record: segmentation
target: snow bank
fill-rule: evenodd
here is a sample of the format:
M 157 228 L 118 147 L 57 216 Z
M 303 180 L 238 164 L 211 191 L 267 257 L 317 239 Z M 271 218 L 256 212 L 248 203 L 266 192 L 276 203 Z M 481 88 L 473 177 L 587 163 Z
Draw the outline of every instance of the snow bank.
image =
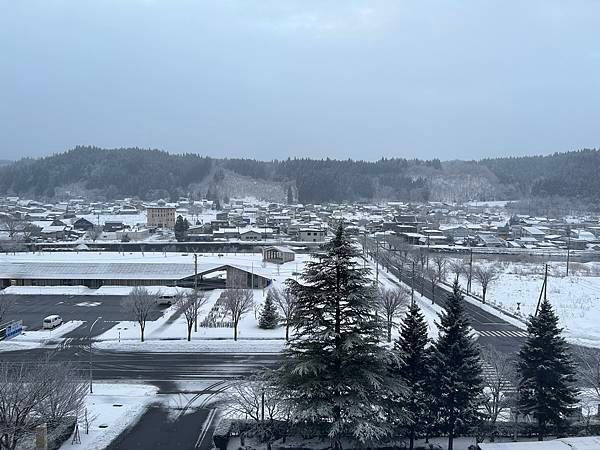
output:
M 127 352 L 157 352 L 161 353 L 165 352 L 188 353 L 200 352 L 231 353 L 276 353 L 282 351 L 285 345 L 285 340 L 260 339 L 251 339 L 234 341 L 233 339 L 224 340 L 196 340 L 189 342 L 186 340 L 147 340 L 143 342 L 131 340 L 123 341 L 119 342 L 114 340 L 106 341 L 100 341 L 95 343 L 95 348 L 102 350 L 120 351 Z

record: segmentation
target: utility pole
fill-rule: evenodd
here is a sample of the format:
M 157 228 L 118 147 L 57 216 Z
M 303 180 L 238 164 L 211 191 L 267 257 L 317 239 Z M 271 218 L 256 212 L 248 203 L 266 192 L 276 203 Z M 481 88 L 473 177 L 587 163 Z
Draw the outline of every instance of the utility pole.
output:
M 548 270 L 548 266 L 546 263 L 545 268 L 545 270 L 544 279 L 538 300 L 534 316 L 538 316 L 537 315 L 539 309 L 542 298 L 543 296 L 544 302 L 547 298 L 547 282 Z
M 569 225 L 567 228 L 568 237 L 567 240 L 567 252 L 566 271 L 566 275 L 568 278 L 569 274 L 570 256 L 571 231 L 571 227 Z
M 93 393 L 93 361 L 92 334 L 92 330 L 94 326 L 98 321 L 102 319 L 101 315 L 94 321 L 90 327 L 89 332 L 89 379 L 90 393 Z
M 197 280 L 198 272 L 197 261 L 198 257 L 196 253 L 194 253 L 194 290 L 197 290 L 198 286 Z
M 378 286 L 379 266 L 379 242 L 377 238 L 376 240 L 376 257 L 375 255 L 376 263 L 376 278 L 375 283 L 376 281 L 376 286 Z
M 470 252 L 469 271 L 469 276 L 467 282 L 467 294 L 469 294 L 471 289 L 472 272 L 473 266 L 473 252 L 472 248 L 470 248 Z
M 415 263 L 416 262 L 412 261 L 412 265 L 411 284 L 411 301 L 414 305 L 414 290 L 415 272 Z

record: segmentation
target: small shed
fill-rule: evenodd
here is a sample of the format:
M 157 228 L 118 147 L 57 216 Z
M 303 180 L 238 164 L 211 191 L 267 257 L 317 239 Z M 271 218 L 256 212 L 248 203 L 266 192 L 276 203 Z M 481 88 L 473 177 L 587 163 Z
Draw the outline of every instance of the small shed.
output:
M 291 249 L 287 247 L 279 246 L 270 246 L 263 248 L 263 261 L 268 262 L 282 264 L 287 262 L 294 261 L 295 257 L 295 252 Z

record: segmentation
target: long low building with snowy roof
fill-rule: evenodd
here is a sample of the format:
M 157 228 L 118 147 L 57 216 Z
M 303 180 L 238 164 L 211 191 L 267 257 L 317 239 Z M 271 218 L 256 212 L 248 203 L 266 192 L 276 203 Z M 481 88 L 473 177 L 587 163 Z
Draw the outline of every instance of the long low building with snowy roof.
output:
M 94 289 L 103 286 L 168 286 L 191 287 L 197 286 L 202 289 L 231 287 L 236 288 L 263 288 L 269 285 L 271 281 L 267 274 L 253 267 L 228 264 L 208 263 L 198 264 L 149 262 L 145 263 L 115 262 L 44 262 L 14 261 L 0 264 L 0 283 L 2 287 L 15 286 L 84 286 Z

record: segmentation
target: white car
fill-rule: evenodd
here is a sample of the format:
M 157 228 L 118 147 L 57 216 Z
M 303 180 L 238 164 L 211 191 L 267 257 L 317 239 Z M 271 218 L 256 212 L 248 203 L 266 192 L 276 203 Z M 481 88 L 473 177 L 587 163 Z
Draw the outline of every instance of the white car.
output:
M 43 328 L 46 329 L 53 329 L 59 326 L 63 323 L 63 319 L 58 315 L 50 315 L 52 316 L 45 317 L 43 320 Z

